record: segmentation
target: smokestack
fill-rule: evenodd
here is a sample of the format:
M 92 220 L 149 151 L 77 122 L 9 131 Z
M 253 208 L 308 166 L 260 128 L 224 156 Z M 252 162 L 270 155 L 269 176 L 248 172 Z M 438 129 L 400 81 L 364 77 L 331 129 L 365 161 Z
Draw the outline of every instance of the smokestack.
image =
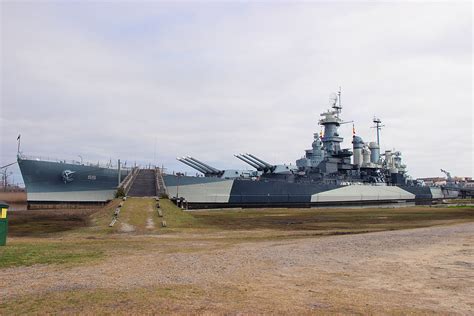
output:
M 361 137 L 357 136 L 354 136 L 353 139 L 352 144 L 353 142 L 353 164 L 358 166 L 360 167 L 361 166 L 363 161 L 362 150 L 364 143 Z

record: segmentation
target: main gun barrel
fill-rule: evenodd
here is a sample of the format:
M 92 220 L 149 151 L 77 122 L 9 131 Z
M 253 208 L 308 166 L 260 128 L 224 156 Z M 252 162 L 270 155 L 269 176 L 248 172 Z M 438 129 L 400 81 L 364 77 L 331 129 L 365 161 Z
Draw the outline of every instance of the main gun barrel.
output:
M 235 156 L 239 159 L 245 162 L 255 168 L 259 171 L 268 172 L 272 172 L 275 170 L 275 166 L 268 163 L 251 154 L 247 153 L 245 154 L 241 153 L 241 154 Z
M 270 164 L 253 155 L 249 153 L 247 153 L 248 156 L 261 163 L 266 166 L 266 167 L 270 169 L 271 168 L 274 166 Z
M 212 173 L 220 173 L 221 171 L 209 165 L 202 162 L 197 159 L 194 158 L 190 156 L 185 157 L 197 164 L 205 168 L 205 169 L 209 169 L 211 172 Z
M 209 170 L 204 169 L 197 165 L 192 163 L 192 161 L 189 161 L 184 158 L 186 157 L 181 157 L 180 159 L 178 156 L 177 160 L 193 168 L 194 169 L 198 170 L 198 171 L 203 173 L 205 174 L 209 173 Z
M 256 169 L 260 171 L 263 170 L 260 166 L 251 161 L 247 159 L 241 154 L 242 155 L 233 155 L 237 158 L 241 160 L 250 165 Z

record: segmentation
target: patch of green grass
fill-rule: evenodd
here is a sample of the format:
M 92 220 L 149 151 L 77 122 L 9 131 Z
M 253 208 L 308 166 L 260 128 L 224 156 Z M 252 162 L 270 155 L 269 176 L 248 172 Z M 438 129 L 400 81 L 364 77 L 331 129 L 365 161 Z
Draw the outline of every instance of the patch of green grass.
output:
M 463 204 L 474 203 L 474 198 L 459 198 L 455 199 L 450 199 L 446 201 L 449 203 L 458 203 Z
M 143 237 L 138 239 L 122 238 L 122 235 L 98 235 L 89 233 L 89 236 L 85 237 L 85 233 L 82 231 L 78 233 L 72 232 L 58 240 L 51 238 L 16 238 L 13 240 L 7 240 L 7 245 L 0 248 L 0 268 L 4 267 L 21 266 L 30 266 L 36 264 L 70 264 L 72 265 L 98 261 L 110 256 L 124 256 L 156 250 L 156 244 L 160 242 L 155 239 L 147 239 Z
M 16 266 L 30 266 L 36 264 L 80 264 L 102 258 L 104 254 L 102 250 L 95 250 L 90 247 L 80 247 L 67 243 L 37 243 L 33 242 L 21 243 L 17 243 L 9 244 L 7 241 L 7 246 L 3 247 L 0 247 L 0 268 Z
M 206 223 L 200 219 L 195 216 L 194 217 L 194 213 L 184 211 L 179 208 L 168 199 L 160 199 L 160 207 L 163 212 L 163 218 L 159 218 L 166 221 L 167 225 L 170 229 L 175 228 L 202 228 L 207 227 Z

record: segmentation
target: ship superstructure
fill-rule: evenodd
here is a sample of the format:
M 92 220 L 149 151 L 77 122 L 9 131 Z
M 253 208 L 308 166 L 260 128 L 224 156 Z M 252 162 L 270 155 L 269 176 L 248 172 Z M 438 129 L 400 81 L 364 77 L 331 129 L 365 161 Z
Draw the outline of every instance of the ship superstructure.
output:
M 443 197 L 439 189 L 420 186 L 409 177 L 405 166 L 402 162 L 402 155 L 400 151 L 387 150 L 381 154 L 379 131 L 382 126 L 379 118 L 373 118 L 377 132 L 377 142 L 366 142 L 353 131 L 352 148 L 342 148 L 343 137 L 339 133 L 339 127 L 350 122 L 345 122 L 341 117 L 342 107 L 340 90 L 331 100 L 331 108 L 320 115 L 319 124 L 324 130 L 323 134 L 314 133 L 311 148 L 306 150 L 304 156 L 296 161 L 296 165 L 272 164 L 250 153 L 234 155 L 256 170 L 220 170 L 191 157 L 177 159 L 204 174 L 204 177 L 190 177 L 179 175 L 163 175 L 170 197 L 178 199 L 185 199 L 192 207 L 257 206 L 309 206 L 317 204 L 373 203 L 409 201 L 428 201 Z

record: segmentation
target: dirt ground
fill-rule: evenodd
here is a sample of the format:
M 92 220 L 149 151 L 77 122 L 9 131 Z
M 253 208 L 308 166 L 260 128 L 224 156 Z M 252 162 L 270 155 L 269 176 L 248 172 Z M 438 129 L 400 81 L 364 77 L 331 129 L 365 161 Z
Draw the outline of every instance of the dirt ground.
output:
M 40 265 L 5 268 L 0 271 L 0 314 L 23 313 L 132 313 L 269 314 L 299 314 L 322 313 L 366 314 L 474 314 L 474 222 L 452 225 L 351 235 L 287 239 L 257 240 L 233 243 L 221 242 L 247 232 L 208 232 L 204 234 L 187 233 L 149 236 L 122 234 L 117 239 L 135 241 L 144 246 L 107 256 L 105 260 L 86 265 Z

